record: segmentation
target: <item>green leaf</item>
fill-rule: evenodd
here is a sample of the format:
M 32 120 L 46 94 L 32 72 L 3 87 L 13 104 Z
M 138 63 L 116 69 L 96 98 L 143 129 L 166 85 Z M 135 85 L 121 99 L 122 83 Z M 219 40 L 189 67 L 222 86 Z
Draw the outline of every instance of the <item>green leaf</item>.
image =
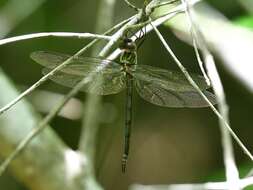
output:
M 235 24 L 240 26 L 248 28 L 253 29 L 253 16 L 244 16 L 242 17 L 241 17 L 233 22 L 235 23 Z

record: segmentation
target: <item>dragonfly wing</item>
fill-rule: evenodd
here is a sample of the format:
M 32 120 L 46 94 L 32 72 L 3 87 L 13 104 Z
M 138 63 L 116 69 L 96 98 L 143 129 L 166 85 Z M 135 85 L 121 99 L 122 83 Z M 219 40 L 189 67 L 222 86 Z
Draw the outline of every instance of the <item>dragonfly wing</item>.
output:
M 209 106 L 205 100 L 195 91 L 173 91 L 162 87 L 162 86 L 158 85 L 155 83 L 148 82 L 140 80 L 135 80 L 135 83 L 136 89 L 139 95 L 145 100 L 151 103 L 159 106 L 168 107 L 205 107 Z M 212 103 L 212 104 L 216 104 L 215 97 L 212 93 L 211 93 L 205 90 L 203 92 Z
M 80 90 L 83 91 L 103 95 L 119 93 L 125 86 L 125 81 L 124 74 L 122 71 L 122 66 L 119 64 L 105 59 L 85 57 L 78 57 L 72 59 L 69 64 L 62 68 L 62 69 L 52 76 L 50 76 L 50 79 L 59 84 L 69 87 L 73 87 L 85 77 L 92 79 Z M 31 54 L 31 58 L 38 63 L 46 67 L 43 71 L 43 74 L 46 74 L 58 66 L 71 57 L 71 56 L 55 52 L 37 51 Z
M 173 71 L 170 71 L 163 69 L 146 65 L 136 65 L 131 67 L 129 71 L 133 76 L 135 78 L 139 80 L 140 80 L 155 84 L 162 87 L 163 88 L 168 90 L 180 92 L 189 91 L 195 91 L 195 90 L 182 73 Z M 193 79 L 197 84 L 201 90 L 203 90 L 209 88 L 209 87 L 206 83 L 204 77 L 198 75 L 190 74 Z
M 30 55 L 31 59 L 45 67 L 52 68 L 54 68 L 62 63 L 67 60 L 71 56 L 55 52 L 37 51 L 30 53 Z
M 97 58 L 89 57 L 76 57 L 78 58 L 73 58 L 68 65 L 61 69 L 61 71 L 69 74 L 80 75 L 82 76 L 95 71 L 102 66 L 101 72 L 108 73 L 117 72 L 121 69 L 121 65 L 115 62 L 109 60 Z M 58 66 L 71 57 L 70 55 L 63 54 L 55 52 L 40 51 L 36 51 L 36 52 L 31 53 L 30 57 L 36 62 L 47 68 L 53 69 Z
M 96 94 L 101 95 L 106 95 L 119 93 L 121 91 L 125 88 L 125 77 L 123 72 L 105 73 L 101 72 L 97 73 L 93 73 L 85 75 L 78 75 L 66 73 L 67 72 L 58 71 L 58 72 L 51 76 L 50 77 L 51 80 L 61 85 L 73 88 L 74 86 L 86 77 L 87 78 L 87 82 L 82 88 L 80 91 Z M 44 67 L 43 72 L 44 75 L 51 71 L 51 69 L 45 68 Z

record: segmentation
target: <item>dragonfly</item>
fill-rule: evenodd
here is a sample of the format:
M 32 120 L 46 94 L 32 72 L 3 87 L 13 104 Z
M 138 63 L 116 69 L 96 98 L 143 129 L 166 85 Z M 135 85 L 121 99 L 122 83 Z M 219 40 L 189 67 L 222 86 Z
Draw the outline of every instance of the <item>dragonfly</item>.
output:
M 133 97 L 134 87 L 141 98 L 157 106 L 179 108 L 185 107 L 192 108 L 206 107 L 209 106 L 208 104 L 190 84 L 183 74 L 179 72 L 173 71 L 147 65 L 137 64 L 136 43 L 129 38 L 125 38 L 119 46 L 122 51 L 119 62 L 96 57 L 74 57 L 70 63 L 50 77 L 51 80 L 61 85 L 74 88 L 73 87 L 86 77 L 90 79 L 81 89 L 80 91 L 101 95 L 106 95 L 117 94 L 126 88 L 125 117 L 124 140 L 124 151 L 121 162 L 122 172 L 125 173 L 129 152 L 130 138 L 133 119 Z M 45 75 L 71 57 L 72 56 L 55 52 L 39 51 L 31 53 L 31 59 L 45 67 L 41 72 Z M 191 76 L 203 93 L 209 99 L 212 104 L 216 104 L 215 95 L 206 90 L 211 87 L 206 84 L 204 77 L 192 73 Z

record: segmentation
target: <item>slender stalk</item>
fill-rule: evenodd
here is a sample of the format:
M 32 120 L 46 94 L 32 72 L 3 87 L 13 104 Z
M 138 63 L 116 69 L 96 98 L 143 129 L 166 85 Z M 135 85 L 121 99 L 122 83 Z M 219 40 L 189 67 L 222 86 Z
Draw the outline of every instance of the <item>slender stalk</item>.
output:
M 0 177 L 12 161 L 17 157 L 20 152 L 22 152 L 32 139 L 42 131 L 47 125 L 58 113 L 67 102 L 72 97 L 83 87 L 83 85 L 87 83 L 87 78 L 85 78 L 77 84 L 59 103 L 59 105 L 53 108 L 51 112 L 38 124 L 38 128 L 37 128 L 32 131 L 25 137 L 11 154 L 4 161 L 0 166 Z M 106 32 L 105 31 L 105 35 L 116 29 L 120 27 L 124 24 L 130 20 L 128 19 L 127 19 L 116 25 Z M 77 53 L 81 54 L 83 53 L 97 42 L 99 40 L 94 40 L 86 46 L 81 50 Z M 18 95 L 19 100 L 23 98 L 23 97 L 31 92 L 34 88 L 33 86 L 33 89 L 30 88 L 19 96 Z M 66 60 L 63 64 L 65 63 L 66 65 Z M 93 76 L 89 76 L 87 77 L 91 77 Z M 45 78 L 42 80 L 46 80 Z M 16 103 L 18 102 L 17 100 Z
M 181 184 L 163 185 L 132 185 L 130 188 L 130 190 L 164 190 L 162 189 L 171 190 L 222 190 L 229 189 L 230 185 L 228 182 L 207 182 L 209 183 L 197 184 Z M 240 189 L 243 189 L 253 184 L 253 177 L 249 177 L 240 180 L 238 186 L 239 184 Z
M 222 116 L 212 104 L 199 88 L 198 86 L 191 77 L 188 72 L 183 66 L 177 57 L 171 49 L 159 31 L 153 23 L 151 21 L 151 24 L 153 27 L 157 35 L 166 49 L 172 57 L 178 66 L 185 76 L 189 82 L 196 90 L 208 104 L 212 110 L 223 123 L 233 137 L 244 152 L 253 162 L 253 156 L 250 152 L 245 146 L 239 138 L 235 133 L 230 126 Z
M 73 56 L 69 58 L 61 64 L 55 68 L 47 74 L 45 75 L 38 81 L 34 84 L 12 101 L 2 108 L 0 110 L 0 115 L 2 114 L 9 109 L 18 102 L 24 97 L 30 93 L 35 89 L 42 84 L 51 76 L 55 74 L 55 73 L 63 68 L 70 63 L 71 63 L 74 58 L 74 57 L 79 56 L 88 49 L 91 45 L 89 43 L 89 45 L 80 50 Z M 93 43 L 92 44 L 93 46 Z
M 190 10 L 190 6 L 188 2 L 189 1 L 181 0 L 182 4 L 185 5 L 186 9 L 185 10 L 185 14 L 187 15 L 187 19 L 189 27 L 190 33 L 191 33 L 191 37 L 193 45 L 193 46 L 198 63 L 202 73 L 205 79 L 207 84 L 210 86 L 211 84 L 209 79 L 205 71 L 203 66 L 204 64 L 202 60 L 198 50 L 197 43 L 198 42 L 202 44 L 203 44 L 202 46 L 204 46 L 204 42 L 204 40 L 203 40 L 200 42 L 199 37 L 200 39 L 202 35 L 196 35 L 198 34 L 196 33 L 197 27 L 195 23 L 193 23 L 193 22 Z M 198 33 L 200 34 L 200 31 L 198 30 L 199 31 Z M 203 43 L 201 43 L 202 41 Z
M 65 158 L 66 154 L 71 151 L 64 143 L 60 137 L 48 126 L 42 133 L 28 145 L 23 153 L 10 165 L 9 172 L 17 179 L 26 185 L 28 189 L 41 189 L 54 190 L 59 189 L 64 190 L 69 189 L 78 190 L 70 187 L 73 187 L 66 178 L 71 179 L 71 175 L 74 171 L 65 165 L 71 165 Z M 1 158 L 6 158 L 16 147 L 20 142 L 33 128 L 37 126 L 37 123 L 41 120 L 39 116 L 29 103 L 28 101 L 24 100 L 15 107 L 15 109 L 0 118 L 0 154 Z M 5 93 L 1 93 L 0 104 L 1 105 L 13 98 L 19 93 L 16 89 L 15 85 L 9 80 L 7 75 L 0 69 L 0 91 Z M 1 182 L 0 189 L 7 189 L 5 188 Z M 50 173 L 44 167 L 50 168 Z M 0 177 L 0 181 L 4 180 L 3 178 Z M 69 184 L 69 188 L 65 187 Z
M 0 177 L 6 169 L 12 160 L 13 161 L 20 152 L 22 152 L 32 139 L 40 133 L 47 125 L 58 113 L 63 107 L 71 98 L 77 94 L 84 85 L 92 80 L 95 75 L 106 67 L 106 64 L 103 64 L 103 65 L 92 72 L 86 77 L 79 82 L 65 97 L 61 100 L 57 106 L 53 108 L 51 112 L 38 124 L 38 127 L 31 131 L 20 143 L 17 147 L 0 166 Z
M 115 42 L 116 41 L 117 43 L 125 32 L 139 21 L 143 15 L 142 12 L 140 12 L 136 15 L 123 27 L 114 35 L 113 34 L 113 39 L 108 42 L 101 52 L 102 56 L 103 54 L 107 54 L 110 51 L 112 46 Z M 157 26 L 158 26 L 162 24 L 172 18 L 179 13 L 180 13 L 186 9 L 181 5 L 178 5 L 178 6 L 172 9 L 171 12 L 168 13 L 168 15 L 164 15 L 164 16 L 158 19 L 153 23 Z M 152 13 L 153 9 L 156 5 L 156 4 L 152 3 L 155 1 L 151 1 L 146 7 L 146 16 L 148 16 Z M 117 49 L 107 58 L 111 59 L 115 59 L 119 55 L 121 51 L 118 49 Z M 143 26 L 146 28 L 145 31 L 148 32 L 152 31 L 153 29 L 151 25 L 150 24 L 146 26 Z M 197 3 L 202 0 L 191 0 L 191 2 L 189 3 L 193 4 Z M 138 37 L 139 33 L 143 28 L 136 33 L 134 34 Z M 135 36 L 131 39 L 135 40 Z
M 180 1 L 178 0 L 172 0 L 170 1 L 161 3 L 153 7 L 154 9 L 167 5 L 172 4 Z
M 218 101 L 218 107 L 222 116 L 228 124 L 229 122 L 229 109 L 227 104 L 224 90 L 218 73 L 215 64 L 213 57 L 209 51 L 205 42 L 203 35 L 199 29 L 197 25 L 193 20 L 191 10 L 189 5 L 186 0 L 181 0 L 186 7 L 186 13 L 193 41 L 194 48 L 201 68 L 203 71 L 203 64 L 200 57 L 198 50 L 197 45 L 198 44 L 203 54 L 205 60 L 205 64 L 208 71 L 208 75 L 210 76 L 212 83 L 213 88 Z M 230 189 L 238 190 L 239 174 L 235 161 L 231 136 L 230 136 L 229 132 L 220 119 L 219 118 L 220 128 L 222 136 L 223 156 L 227 180 L 230 185 Z M 204 75 L 206 73 L 202 71 Z
M 80 33 L 62 32 L 43 32 L 41 33 L 37 33 L 29 34 L 18 36 L 8 38 L 0 40 L 0 45 L 2 45 L 15 42 L 20 41 L 37 38 L 48 37 L 69 37 L 73 38 L 74 37 L 82 39 L 97 39 L 110 40 L 111 38 L 110 36 L 106 36 L 97 34 L 85 33 Z
M 4 172 L 10 163 L 18 154 L 24 150 L 24 149 L 35 136 L 44 129 L 47 125 L 57 114 L 66 103 L 72 97 L 81 89 L 83 85 L 87 83 L 87 80 L 92 78 L 94 73 L 90 73 L 92 74 L 88 76 L 78 83 L 65 97 L 59 104 L 57 107 L 53 108 L 51 112 L 42 120 L 38 126 L 38 128 L 32 131 L 21 142 L 13 152 L 0 166 L 0 175 Z M 0 114 L 1 114 L 12 107 L 14 105 L 22 99 L 22 98 L 30 93 L 49 78 L 52 75 L 65 66 L 71 62 L 73 58 L 82 54 L 88 49 L 95 44 L 98 40 L 96 40 L 98 39 L 94 40 L 82 49 L 79 51 L 73 56 L 64 62 L 49 73 L 43 77 L 28 89 L 25 91 L 12 101 L 1 109 L 0 110 Z M 121 28 L 118 32 L 115 33 L 110 41 L 104 48 L 100 53 L 100 55 L 106 54 L 114 43 L 119 40 L 124 31 L 129 25 L 134 24 L 140 19 L 138 15 L 141 15 L 139 14 L 123 21 L 103 34 L 106 35 L 111 32 L 125 24 L 125 26 Z M 102 67 L 98 69 L 103 69 L 103 67 Z M 163 23 L 161 22 L 161 20 L 159 24 Z M 164 22 L 166 21 L 165 19 Z M 99 71 L 94 71 L 97 72 Z
M 74 55 L 65 61 L 60 65 L 45 75 L 39 80 L 26 90 L 17 97 L 10 102 L 6 105 L 0 109 L 0 115 L 2 114 L 13 106 L 17 103 L 23 98 L 27 95 L 29 94 L 35 89 L 46 81 L 49 77 L 53 75 L 58 71 L 65 67 L 65 66 L 71 62 L 74 57 L 81 55 L 98 41 L 98 39 L 96 39 L 94 40 Z M 110 33 L 123 25 L 130 20 L 134 18 L 135 17 L 131 17 L 131 18 L 125 20 L 116 25 L 104 33 L 103 35 L 106 35 Z
M 87 83 L 90 79 L 86 78 L 83 79 L 83 80 L 76 85 L 76 87 L 71 90 L 61 101 L 57 106 L 53 108 L 45 118 L 39 123 L 37 128 L 33 128 L 33 129 L 19 144 L 16 148 L 7 158 L 0 166 L 0 176 L 1 176 L 8 166 L 12 160 L 14 160 L 18 154 L 20 154 L 33 138 L 39 134 L 47 125 L 58 113 L 68 101 L 71 98 L 83 87 L 83 85 Z
M 112 36 L 112 40 L 111 40 L 106 44 L 102 50 L 99 55 L 104 55 L 108 54 L 108 53 L 111 49 L 114 44 L 120 40 L 127 28 L 128 27 L 137 23 L 140 17 L 140 14 L 138 14 L 126 24 Z
M 230 190 L 238 190 L 240 189 L 238 185 L 239 181 L 239 172 L 236 165 L 234 155 L 233 146 L 231 136 L 229 132 L 220 118 L 219 120 L 219 124 L 221 133 L 223 152 L 223 157 L 225 168 L 227 181 L 230 185 Z M 214 61 L 213 57 L 211 55 L 205 56 L 206 62 L 205 60 L 206 67 L 208 71 L 208 76 L 210 76 L 211 82 L 216 96 L 218 101 L 218 108 L 220 111 L 221 115 L 228 124 L 229 122 L 228 111 L 228 107 L 226 103 L 225 95 L 222 84 L 219 77 Z
M 84 153 L 88 155 L 92 166 L 92 171 L 94 165 L 93 161 L 95 156 L 96 144 L 97 131 L 99 130 L 99 123 L 97 119 L 96 118 L 99 111 L 101 100 L 101 96 L 96 95 L 92 94 L 93 95 L 89 94 L 85 105 L 85 110 L 86 110 L 83 122 L 83 127 L 79 144 L 79 150 Z M 97 24 L 96 31 L 99 32 L 103 31 L 106 28 L 111 25 L 113 17 L 113 15 L 112 15 L 115 2 L 115 0 L 111 1 L 112 0 L 102 0 L 100 6 L 99 4 L 99 9 L 97 17 Z M 98 53 L 101 47 L 97 47 L 93 49 L 92 56 L 97 56 Z M 103 78 L 102 77 L 98 80 L 98 84 L 102 82 Z M 106 54 L 99 53 L 101 57 L 104 57 Z M 106 20 L 104 19 L 106 16 Z
M 96 148 L 97 142 L 97 134 L 99 130 L 100 124 L 99 120 L 97 118 L 100 111 L 102 99 L 101 96 L 93 94 L 89 94 L 85 103 L 85 114 L 83 118 L 82 129 L 79 145 L 79 151 L 86 155 L 87 159 L 86 171 L 84 171 L 85 175 L 89 175 L 95 182 L 96 180 L 95 173 Z M 96 32 L 100 33 L 102 31 L 106 28 L 112 25 L 113 15 L 114 10 L 115 0 L 102 0 L 100 4 L 97 17 L 97 21 Z M 94 184 L 90 184 L 90 180 L 84 178 L 84 181 L 86 189 L 91 189 Z M 93 49 L 92 54 L 93 56 L 97 56 L 101 46 L 98 46 Z M 103 78 L 101 77 L 97 79 L 99 84 L 103 83 Z M 96 181 L 96 186 L 99 188 L 100 186 Z M 107 55 L 105 54 L 99 55 L 103 57 Z
M 97 113 L 99 110 L 100 101 L 101 101 L 99 97 L 95 95 L 90 95 L 88 96 L 86 114 L 84 120 L 84 125 L 79 145 L 79 150 L 89 155 L 91 161 L 90 162 L 92 166 L 95 155 L 95 150 L 96 134 L 99 127 L 99 124 L 96 118 Z M 115 43 L 115 42 L 119 41 L 126 31 L 135 24 L 141 19 L 142 19 L 143 15 L 142 11 L 140 10 L 138 14 L 124 26 L 119 30 L 112 36 L 112 40 L 105 46 L 99 54 L 99 56 L 100 56 L 104 57 L 110 50 Z M 109 7 L 105 5 L 106 6 L 101 6 L 102 8 L 101 10 L 103 15 L 107 13 L 102 12 L 107 11 L 111 12 L 111 7 Z M 105 21 L 101 22 L 98 21 L 98 23 L 102 23 L 102 26 L 104 26 L 104 22 Z M 107 4 L 107 1 L 103 1 L 101 2 Z M 104 79 L 101 78 L 99 81 Z M 109 18 L 108 15 L 107 18 Z M 93 168 L 90 169 L 93 170 Z M 111 2 L 110 5 L 112 4 Z
M 140 11 L 139 10 L 137 7 L 127 0 L 124 0 L 124 1 L 128 6 L 136 11 Z
M 177 6 L 169 11 L 168 13 L 161 16 L 158 17 L 160 18 L 155 18 L 155 20 L 151 23 L 155 26 L 159 26 L 164 23 L 176 16 L 176 15 L 185 11 L 185 7 L 180 4 L 180 5 Z M 147 34 L 148 33 L 154 30 L 151 24 L 148 24 L 135 33 L 135 35 L 131 38 L 134 42 L 136 38 L 135 36 L 139 36 L 139 33 L 142 31 L 140 30 L 145 30 Z M 115 59 L 120 55 L 121 51 L 120 49 L 117 49 L 111 53 L 108 57 L 108 59 L 114 60 Z M 194 0 L 190 1 L 191 5 L 193 5 L 201 1 L 202 0 Z M 152 9 L 152 6 L 146 6 L 150 9 Z M 137 22 L 136 21 L 134 22 L 133 20 L 133 24 Z M 113 42 L 109 42 L 108 45 L 111 43 Z M 131 24 L 128 25 L 131 26 Z M 108 49 L 107 47 L 106 50 Z M 128 27 L 127 25 L 126 27 Z M 144 29 L 145 28 L 147 29 Z

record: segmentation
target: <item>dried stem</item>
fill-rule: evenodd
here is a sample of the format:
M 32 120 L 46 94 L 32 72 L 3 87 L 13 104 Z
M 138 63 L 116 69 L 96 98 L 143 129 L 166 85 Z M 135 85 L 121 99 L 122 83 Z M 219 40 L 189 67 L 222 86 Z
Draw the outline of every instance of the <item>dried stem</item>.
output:
M 87 78 L 85 78 L 80 82 L 78 83 L 76 87 L 71 90 L 60 102 L 59 105 L 52 109 L 52 111 L 39 123 L 38 128 L 35 129 L 28 134 L 20 143 L 10 156 L 9 155 L 0 166 L 0 176 L 1 176 L 11 162 L 13 160 L 14 160 L 17 155 L 24 150 L 24 149 L 34 137 L 42 131 L 52 119 L 56 116 L 63 106 L 67 103 L 69 99 L 75 95 L 87 81 Z M 9 108 L 23 98 L 23 97 L 31 92 L 38 86 L 48 79 L 48 77 L 52 75 L 59 70 L 65 65 L 69 63 L 74 58 L 72 57 L 80 55 L 83 53 L 97 42 L 99 40 L 94 40 L 82 49 L 79 52 L 69 59 L 61 64 L 61 65 L 57 67 L 59 69 L 53 69 L 56 71 L 51 71 L 49 74 L 51 73 L 51 75 L 45 76 L 36 83 L 31 87 L 20 95 L 20 96 L 10 103 L 7 105 L 11 105 L 9 107 L 5 106 L 9 109 Z M 116 25 L 106 32 L 105 31 L 105 35 L 118 28 L 122 25 L 126 23 L 130 19 L 127 19 L 122 22 Z
M 198 44 L 203 54 L 205 62 L 206 67 L 208 71 L 208 74 L 211 79 L 212 85 L 216 96 L 218 101 L 218 105 L 221 115 L 228 124 L 229 122 L 229 117 L 228 106 L 226 102 L 225 93 L 218 73 L 215 64 L 213 57 L 209 51 L 206 44 L 203 36 L 196 23 L 193 22 L 191 11 L 190 7 L 186 0 L 181 0 L 186 7 L 186 13 L 188 20 L 193 41 L 194 48 L 201 68 L 203 71 L 203 64 L 200 58 L 198 51 L 197 44 Z M 222 120 L 219 119 L 221 133 L 222 135 L 223 156 L 226 172 L 226 177 L 229 184 L 230 182 L 230 189 L 234 189 L 239 190 L 238 184 L 239 180 L 239 172 L 236 165 L 234 156 L 232 140 L 228 130 L 224 125 Z
M 127 0 L 124 0 L 125 2 L 128 6 L 136 11 L 140 11 L 139 10 L 137 7 Z
M 55 68 L 47 74 L 44 76 L 34 84 L 22 93 L 16 98 L 6 105 L 0 109 L 0 115 L 2 114 L 13 106 L 17 103 L 23 98 L 27 95 L 29 94 L 35 89 L 46 81 L 51 76 L 55 74 L 55 73 L 63 68 L 72 61 L 73 58 L 82 54 L 88 49 L 95 44 L 98 40 L 96 39 L 79 51 L 73 56 L 68 59 L 62 63 L 62 64 Z M 129 18 L 131 19 L 127 19 L 116 25 L 103 34 L 106 35 L 110 33 L 120 27 L 124 24 L 130 20 L 134 18 L 134 17 Z M 113 41 L 112 39 L 111 41 Z
M 132 185 L 130 189 L 131 190 L 166 190 L 164 189 L 171 190 L 223 190 L 228 189 L 230 188 L 230 184 L 227 182 L 207 182 L 209 183 L 197 184 L 181 184 L 163 185 Z M 244 188 L 249 186 L 253 184 L 253 177 L 247 177 L 249 178 L 241 179 L 238 184 L 240 188 L 240 189 L 244 189 Z
M 212 110 L 223 123 L 233 137 L 244 152 L 251 160 L 253 160 L 253 156 L 249 151 L 238 137 L 234 132 L 230 126 L 222 116 L 212 104 L 199 88 L 198 86 L 191 77 L 187 71 L 183 66 L 177 57 L 173 52 L 161 34 L 156 27 L 156 26 L 151 23 L 157 35 L 166 49 L 172 57 L 180 69 L 186 77 L 187 79 L 190 83 L 203 98 L 208 104 Z
M 66 38 L 69 37 L 74 38 L 72 37 L 83 39 L 97 39 L 110 40 L 111 38 L 110 36 L 106 36 L 97 34 L 85 33 L 80 33 L 62 32 L 43 32 L 41 33 L 37 33 L 29 34 L 18 36 L 8 38 L 0 40 L 0 45 L 2 45 L 15 42 L 20 41 L 37 38 L 48 37 L 62 37 Z

